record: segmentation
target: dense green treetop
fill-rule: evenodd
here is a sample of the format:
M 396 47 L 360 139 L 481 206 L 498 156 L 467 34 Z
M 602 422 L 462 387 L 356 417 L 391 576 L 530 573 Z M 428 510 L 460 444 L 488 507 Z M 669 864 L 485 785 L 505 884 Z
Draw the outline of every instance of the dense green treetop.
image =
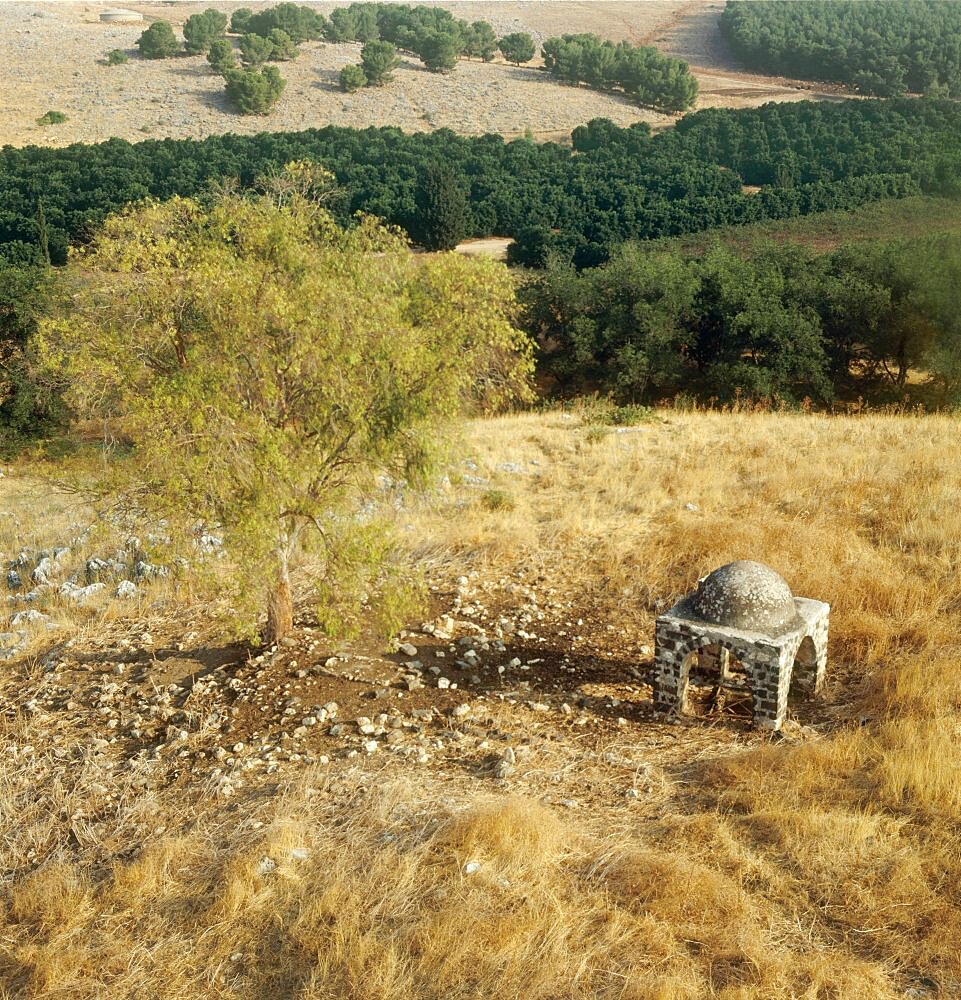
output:
M 637 102 L 667 112 L 681 111 L 693 106 L 698 90 L 697 80 L 690 74 L 687 62 L 666 56 L 649 46 L 634 46 L 629 42 L 611 43 L 591 33 L 548 38 L 543 45 L 544 65 L 553 76 L 571 84 L 584 83 L 598 89 L 620 89 Z
M 285 2 L 243 18 L 240 22 L 243 33 L 254 33 L 268 39 L 272 30 L 282 30 L 297 44 L 321 38 L 327 26 L 327 22 L 323 15 L 308 6 Z M 234 29 L 240 30 L 240 25 Z
M 961 237 L 952 233 L 908 242 L 847 244 L 825 254 L 806 247 L 765 242 L 740 250 L 717 244 L 694 256 L 624 244 L 604 266 L 578 272 L 559 260 L 522 285 L 526 326 L 542 343 L 551 345 L 543 364 L 571 392 L 600 387 L 624 400 L 654 401 L 679 392 L 729 401 L 737 395 L 799 401 L 807 395 L 823 405 L 840 395 L 901 402 L 911 394 L 930 404 L 956 406 L 961 398 Z
M 389 41 L 366 41 L 361 52 L 361 67 L 363 71 L 368 85 L 378 86 L 391 81 L 393 71 L 399 64 L 400 60 L 397 54 L 396 47 Z
M 60 264 L 69 241 L 83 241 L 92 226 L 126 203 L 149 196 L 199 195 L 230 176 L 248 188 L 260 174 L 294 159 L 313 159 L 334 172 L 345 195 L 335 210 L 343 223 L 362 210 L 406 228 L 417 228 L 417 186 L 429 163 L 444 162 L 455 174 L 470 204 L 470 236 L 504 235 L 518 238 L 517 260 L 540 265 L 550 250 L 587 265 L 605 259 L 611 246 L 629 239 L 646 239 L 853 206 L 884 198 L 919 193 L 961 194 L 961 106 L 951 101 L 898 100 L 830 103 L 798 102 L 737 111 L 712 109 L 685 116 L 674 128 L 652 136 L 646 124 L 622 129 L 602 120 L 574 130 L 575 149 L 521 139 L 507 142 L 500 136 L 463 137 L 446 130 L 410 135 L 393 128 L 355 130 L 332 127 L 301 132 L 214 136 L 204 140 L 150 140 L 133 145 L 117 138 L 95 145 L 0 150 L 0 246 L 37 243 L 37 199 L 43 195 L 51 257 Z M 761 186 L 758 193 L 745 192 L 744 185 Z
M 793 76 L 852 84 L 868 94 L 895 96 L 907 91 L 935 96 L 961 97 L 961 3 L 940 0 L 744 0 L 729 0 L 721 18 L 721 28 L 737 56 L 750 68 Z
M 211 7 L 201 13 L 192 15 L 186 20 L 183 29 L 186 51 L 191 54 L 199 54 L 206 53 L 215 39 L 223 35 L 227 27 L 227 16 L 218 10 Z
M 158 59 L 167 58 L 177 54 L 180 49 L 180 45 L 169 22 L 163 21 L 156 21 L 147 28 L 140 36 L 137 43 L 141 57 L 147 59 Z
M 531 35 L 524 32 L 513 32 L 502 37 L 497 44 L 499 49 L 506 60 L 517 65 L 531 61 L 536 53 L 536 45 Z
M 279 99 L 286 86 L 286 81 L 282 78 L 278 69 L 273 66 L 266 66 L 259 69 L 230 69 L 226 71 L 226 94 L 240 113 L 246 115 L 250 114 L 267 115 Z

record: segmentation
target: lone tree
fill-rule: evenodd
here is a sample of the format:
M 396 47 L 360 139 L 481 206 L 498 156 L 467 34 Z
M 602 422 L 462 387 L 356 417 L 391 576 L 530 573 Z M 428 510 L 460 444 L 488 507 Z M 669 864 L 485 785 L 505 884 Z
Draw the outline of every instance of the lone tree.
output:
M 290 35 L 281 29 L 277 28 L 271 30 L 268 37 L 271 44 L 270 61 L 287 61 L 295 59 L 299 54 L 299 50 Z
M 410 228 L 412 236 L 428 250 L 453 250 L 470 232 L 470 209 L 466 192 L 457 174 L 444 165 L 434 164 L 426 170 L 416 191 L 417 214 Z
M 242 115 L 252 114 L 267 115 L 278 101 L 286 86 L 286 81 L 282 78 L 278 69 L 272 65 L 260 69 L 230 70 L 226 73 L 226 94 Z
M 353 64 L 344 67 L 341 71 L 339 77 L 339 82 L 342 90 L 346 92 L 354 92 L 367 85 L 367 79 L 361 66 Z
M 361 65 L 368 86 L 377 86 L 390 82 L 393 77 L 393 71 L 400 63 L 395 46 L 389 42 L 383 41 L 369 41 L 364 44 L 361 53 Z
M 515 32 L 502 37 L 497 45 L 506 60 L 517 65 L 528 62 L 534 58 L 536 47 L 534 40 L 530 34 L 522 32 Z
M 177 54 L 180 49 L 180 44 L 177 40 L 169 22 L 163 21 L 157 21 L 150 25 L 141 35 L 137 43 L 142 58 L 149 59 L 161 59 L 170 57 Z
M 202 13 L 192 15 L 186 19 L 183 29 L 186 51 L 191 54 L 197 54 L 206 53 L 215 39 L 221 36 L 225 33 L 227 25 L 227 16 L 214 8 L 209 8 Z
M 266 607 L 265 641 L 278 642 L 292 626 L 291 572 L 309 539 L 323 622 L 339 614 L 326 595 L 346 594 L 354 584 L 376 596 L 382 534 L 358 514 L 383 473 L 424 481 L 442 424 L 469 406 L 502 404 L 527 390 L 531 356 L 528 338 L 513 327 L 513 282 L 503 265 L 454 256 L 417 260 L 399 235 L 368 216 L 344 231 L 316 200 L 288 193 L 283 200 L 227 196 L 206 211 L 195 201 L 145 202 L 108 219 L 90 246 L 76 253 L 65 277 L 74 284 L 64 314 L 44 322 L 36 341 L 43 360 L 69 384 L 68 397 L 78 419 L 106 427 L 124 446 L 97 448 L 95 494 L 166 519 L 171 533 L 180 538 L 200 524 L 218 524 L 252 612 Z M 318 168 L 309 164 L 291 164 L 307 181 Z

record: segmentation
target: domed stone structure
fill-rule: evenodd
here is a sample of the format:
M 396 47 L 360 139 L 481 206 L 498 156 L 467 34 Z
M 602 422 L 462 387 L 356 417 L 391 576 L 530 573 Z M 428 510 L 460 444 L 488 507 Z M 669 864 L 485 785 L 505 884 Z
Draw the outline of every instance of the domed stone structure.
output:
M 775 571 L 761 563 L 744 560 L 724 565 L 699 581 L 697 589 L 656 620 L 656 661 L 655 708 L 663 714 L 683 714 L 688 708 L 687 692 L 693 666 L 702 675 L 716 674 L 716 690 L 731 688 L 750 691 L 755 724 L 778 729 L 785 718 L 789 693 L 797 688 L 816 695 L 822 685 L 825 673 L 830 606 L 820 601 L 794 597 L 787 582 Z M 731 670 L 732 657 L 740 662 L 741 673 Z
M 760 563 L 745 560 L 727 564 L 714 571 L 699 582 L 696 592 L 690 598 L 690 608 L 698 618 L 706 622 L 737 628 L 776 633 L 797 622 L 798 614 L 793 595 L 786 581 L 776 572 Z

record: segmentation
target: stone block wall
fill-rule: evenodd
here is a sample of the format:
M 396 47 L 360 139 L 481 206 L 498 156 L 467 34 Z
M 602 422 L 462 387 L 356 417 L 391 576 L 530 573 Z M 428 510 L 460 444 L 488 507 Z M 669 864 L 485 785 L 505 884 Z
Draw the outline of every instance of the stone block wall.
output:
M 663 714 L 683 714 L 691 665 L 697 651 L 710 647 L 728 650 L 744 667 L 751 690 L 755 726 L 778 729 L 785 718 L 796 658 L 806 639 L 810 640 L 806 662 L 798 662 L 799 672 L 803 673 L 812 694 L 818 692 L 822 686 L 826 667 L 829 607 L 821 602 L 798 600 L 798 609 L 803 625 L 783 635 L 772 637 L 678 617 L 669 612 L 657 619 L 655 630 L 655 710 Z

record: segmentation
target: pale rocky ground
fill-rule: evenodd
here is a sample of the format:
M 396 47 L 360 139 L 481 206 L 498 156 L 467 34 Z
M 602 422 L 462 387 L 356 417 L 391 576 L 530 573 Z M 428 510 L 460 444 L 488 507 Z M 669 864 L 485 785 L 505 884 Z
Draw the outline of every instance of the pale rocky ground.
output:
M 513 135 L 529 130 L 541 138 L 565 137 L 575 125 L 604 116 L 623 126 L 642 119 L 657 127 L 669 126 L 675 119 L 640 108 L 619 96 L 555 84 L 535 68 L 464 61 L 448 76 L 430 74 L 414 59 L 406 58 L 390 85 L 345 95 L 336 84 L 342 66 L 359 60 L 359 45 L 306 44 L 299 59 L 280 66 L 289 84 L 279 105 L 269 117 L 239 116 L 231 110 L 223 94 L 222 81 L 201 56 L 141 62 L 134 46 L 145 24 L 102 24 L 98 17 L 110 4 L 0 2 L 0 64 L 4 86 L 0 90 L 0 144 L 57 146 L 119 137 L 134 141 L 150 138 L 196 138 L 228 132 L 246 134 L 338 125 L 356 127 L 394 125 L 411 132 L 446 127 L 465 134 L 496 132 Z M 656 44 L 691 61 L 703 89 L 698 106 L 753 106 L 767 101 L 825 97 L 798 84 L 735 72 L 716 29 L 720 2 L 621 2 L 545 0 L 530 2 L 476 2 L 446 3 L 457 17 L 489 20 L 499 34 L 517 30 L 529 30 L 538 42 L 553 34 L 589 30 L 610 38 Z M 211 4 L 127 4 L 150 20 L 163 18 L 179 27 L 190 14 Z M 109 68 L 100 61 L 113 48 L 129 49 L 132 59 L 124 65 Z M 57 126 L 39 127 L 35 120 L 51 108 L 66 113 L 70 121 Z M 222 4 L 228 14 L 238 3 Z M 335 5 L 317 4 L 325 12 Z

